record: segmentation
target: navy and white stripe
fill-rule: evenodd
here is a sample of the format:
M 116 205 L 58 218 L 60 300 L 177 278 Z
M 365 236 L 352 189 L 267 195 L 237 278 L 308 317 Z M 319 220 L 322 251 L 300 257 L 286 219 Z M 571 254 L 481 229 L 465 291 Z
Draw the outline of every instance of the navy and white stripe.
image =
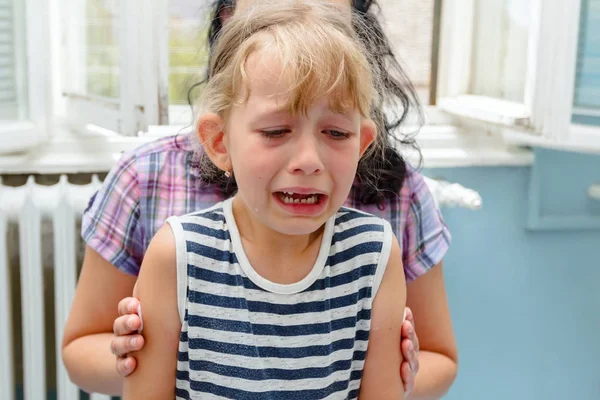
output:
M 178 303 L 182 324 L 178 360 L 176 394 L 178 399 L 336 399 L 357 398 L 369 337 L 372 303 L 387 264 L 393 237 L 389 224 L 380 218 L 344 207 L 326 223 L 319 255 L 311 272 L 299 282 L 289 285 L 276 284 L 261 277 L 253 270 L 244 252 L 232 212 L 232 200 L 228 200 L 210 209 L 181 217 L 173 217 L 168 220 L 175 234 L 177 250 Z

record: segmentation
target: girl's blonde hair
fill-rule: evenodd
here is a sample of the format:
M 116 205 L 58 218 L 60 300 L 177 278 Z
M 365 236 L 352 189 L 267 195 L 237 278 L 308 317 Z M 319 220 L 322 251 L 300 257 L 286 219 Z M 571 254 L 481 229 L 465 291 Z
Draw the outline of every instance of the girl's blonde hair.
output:
M 253 0 L 250 5 L 239 10 L 228 20 L 215 45 L 209 67 L 209 79 L 195 108 L 196 120 L 203 112 L 214 112 L 226 120 L 232 106 L 246 102 L 250 93 L 250 85 L 246 71 L 248 59 L 253 54 L 267 52 L 278 60 L 283 79 L 291 84 L 287 94 L 289 111 L 293 114 L 306 112 L 315 101 L 327 96 L 332 109 L 338 112 L 356 109 L 366 118 L 371 118 L 372 113 L 380 104 L 376 79 L 377 74 L 372 72 L 367 58 L 353 27 L 350 7 L 321 0 Z M 205 174 L 210 172 L 205 162 L 201 171 Z M 371 145 L 371 151 L 381 147 Z

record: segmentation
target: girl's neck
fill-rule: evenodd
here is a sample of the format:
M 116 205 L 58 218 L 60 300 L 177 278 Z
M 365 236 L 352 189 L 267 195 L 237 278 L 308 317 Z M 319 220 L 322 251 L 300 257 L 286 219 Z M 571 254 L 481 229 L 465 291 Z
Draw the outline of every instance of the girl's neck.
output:
M 302 279 L 312 268 L 319 254 L 323 233 L 323 226 L 318 231 L 305 235 L 288 235 L 272 230 L 256 219 L 241 199 L 237 196 L 233 199 L 232 210 L 245 252 L 253 268 L 266 279 L 282 284 L 293 283 Z

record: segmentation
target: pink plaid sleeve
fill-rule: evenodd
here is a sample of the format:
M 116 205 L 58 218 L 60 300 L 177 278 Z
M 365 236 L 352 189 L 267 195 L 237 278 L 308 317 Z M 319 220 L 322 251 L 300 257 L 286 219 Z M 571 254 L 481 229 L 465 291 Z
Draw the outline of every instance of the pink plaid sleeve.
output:
M 89 205 L 82 218 L 82 237 L 88 246 L 97 252 L 105 259 L 123 272 L 132 275 L 138 275 L 143 255 L 143 227 L 140 221 L 140 195 L 137 178 L 136 161 L 136 153 L 129 153 L 123 155 L 116 166 L 109 173 L 100 189 L 91 199 Z
M 418 172 L 411 170 L 405 184 L 407 189 L 410 188 L 410 193 L 408 197 L 406 207 L 403 207 L 406 217 L 406 221 L 403 236 L 403 260 L 407 280 L 413 280 L 430 270 L 434 266 L 441 262 L 449 247 L 451 239 L 449 231 L 443 220 L 440 212 L 422 176 Z

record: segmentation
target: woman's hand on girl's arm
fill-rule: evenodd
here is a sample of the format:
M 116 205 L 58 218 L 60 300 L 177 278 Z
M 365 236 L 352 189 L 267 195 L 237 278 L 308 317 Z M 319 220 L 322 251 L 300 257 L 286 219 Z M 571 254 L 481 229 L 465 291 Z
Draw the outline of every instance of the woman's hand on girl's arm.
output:
M 400 341 L 406 298 L 406 286 L 400 248 L 396 239 L 394 238 L 388 263 L 381 283 L 373 303 L 371 318 L 371 328 L 369 338 L 369 343 L 361 383 L 359 400 L 404 400 L 404 386 L 399 372 L 402 361 L 402 356 L 401 352 L 390 350 L 397 348 Z
M 143 329 L 145 344 L 141 350 L 131 355 L 139 361 L 137 367 L 133 373 L 125 378 L 123 389 L 123 400 L 134 400 L 173 399 L 175 395 L 176 373 L 179 339 L 181 326 L 177 304 L 177 272 L 175 242 L 170 226 L 166 224 L 157 233 L 148 248 L 143 261 L 134 294 L 138 298 L 143 310 L 144 324 Z
M 111 341 L 110 348 L 112 352 L 116 357 L 116 370 L 121 376 L 125 377 L 132 373 L 137 366 L 137 360 L 129 354 L 135 351 L 141 350 L 144 344 L 144 338 L 138 332 L 142 326 L 142 320 L 140 314 L 141 310 L 139 300 L 133 297 L 126 297 L 119 302 L 117 309 L 119 317 L 114 320 L 113 329 L 114 336 Z
M 417 334 L 414 328 L 414 319 L 412 311 L 409 307 L 406 307 L 405 319 L 402 325 L 401 334 L 401 341 L 400 346 L 403 359 L 400 369 L 401 376 L 404 386 L 406 396 L 413 390 L 417 373 L 419 369 L 419 342 Z

